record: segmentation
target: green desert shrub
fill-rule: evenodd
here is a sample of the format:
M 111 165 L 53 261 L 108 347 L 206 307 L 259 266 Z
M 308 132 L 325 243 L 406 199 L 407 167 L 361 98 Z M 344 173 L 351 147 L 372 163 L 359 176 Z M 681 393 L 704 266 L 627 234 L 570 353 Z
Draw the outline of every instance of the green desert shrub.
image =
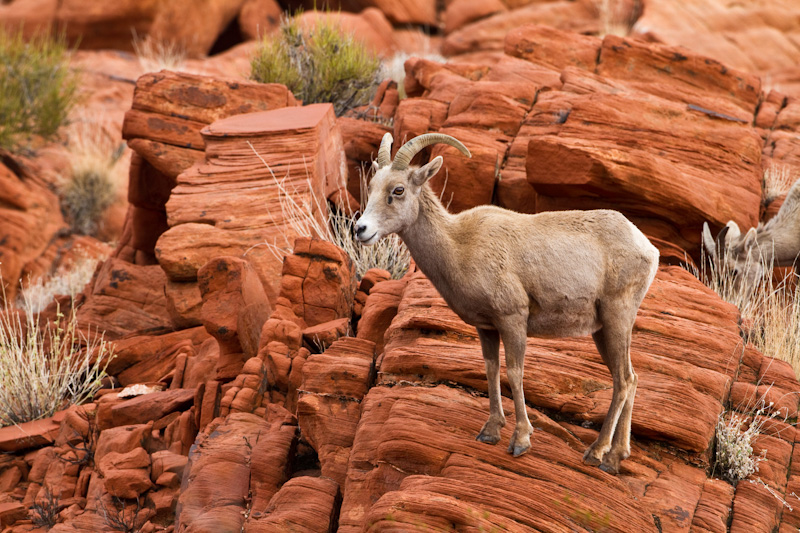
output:
M 286 85 L 295 96 L 307 104 L 329 102 L 333 104 L 337 116 L 352 108 L 368 103 L 378 83 L 381 67 L 380 59 L 351 35 L 343 32 L 332 23 L 321 21 L 313 28 L 301 29 L 296 18 L 283 20 L 279 33 L 274 36 L 265 36 L 260 43 L 251 61 L 252 79 L 264 83 L 278 83 Z
M 21 142 L 32 135 L 47 137 L 54 135 L 67 116 L 76 99 L 77 77 L 68 65 L 68 47 L 64 37 L 54 38 L 42 35 L 25 41 L 21 32 L 11 33 L 0 28 L 0 147 L 14 149 Z

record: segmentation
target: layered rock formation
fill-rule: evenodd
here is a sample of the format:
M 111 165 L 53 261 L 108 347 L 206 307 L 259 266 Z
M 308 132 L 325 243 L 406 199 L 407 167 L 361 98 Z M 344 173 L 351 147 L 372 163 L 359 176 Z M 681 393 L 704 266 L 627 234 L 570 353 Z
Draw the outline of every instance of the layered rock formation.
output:
M 487 384 L 477 334 L 450 311 L 425 276 L 413 269 L 401 280 L 390 280 L 387 271 L 371 270 L 358 282 L 352 260 L 333 244 L 299 235 L 281 206 L 288 196 L 320 220 L 326 199 L 360 198 L 359 164 L 371 160 L 384 133 L 391 130 L 398 144 L 420 133 L 437 130 L 459 137 L 474 154 L 469 160 L 440 145 L 421 154 L 420 161 L 442 154 L 446 167 L 433 183 L 453 212 L 489 202 L 525 212 L 606 207 L 622 210 L 657 243 L 667 263 L 698 251 L 702 222 L 718 227 L 732 218 L 745 228 L 760 219 L 762 173 L 767 164 L 799 165 L 797 100 L 770 89 L 746 63 L 719 64 L 702 40 L 692 51 L 671 46 L 672 33 L 654 28 L 647 38 L 671 45 L 585 34 L 603 31 L 604 20 L 593 2 L 450 2 L 444 4 L 351 2 L 337 21 L 359 27 L 371 19 L 373 47 L 390 50 L 400 42 L 391 24 L 444 24 L 444 51 L 461 56 L 446 64 L 415 58 L 407 61 L 404 101 L 390 82 L 383 83 L 371 106 L 336 120 L 329 105 L 299 106 L 283 87 L 165 71 L 140 77 L 122 130 L 134 153 L 130 167 L 128 216 L 119 246 L 78 299 L 81 323 L 103 329 L 115 347 L 108 382 L 91 404 L 70 408 L 49 419 L 0 430 L 0 527 L 15 533 L 34 530 L 33 520 L 51 503 L 56 532 L 110 531 L 122 525 L 142 531 L 404 531 L 420 529 L 470 531 L 788 531 L 800 526 L 795 431 L 800 386 L 789 364 L 769 359 L 741 342 L 739 312 L 679 267 L 663 266 L 637 315 L 631 357 L 640 380 L 633 415 L 633 452 L 616 478 L 580 462 L 584 449 L 596 436 L 611 398 L 611 378 L 590 338 L 528 340 L 524 385 L 526 408 L 535 428 L 530 452 L 515 460 L 503 450 L 512 430 L 508 423 L 496 448 L 473 440 L 488 415 Z M 61 248 L 59 217 L 43 222 L 38 215 L 58 210 L 47 179 L 2 159 L 0 217 L 20 223 L 0 226 L 2 260 L 20 273 L 47 270 Z M 753 403 L 764 400 L 768 417 L 753 450 L 767 459 L 756 473 L 734 486 L 714 476 L 716 424 L 735 412 L 751 416 Z M 226 19 L 252 35 L 259 31 L 243 13 L 269 20 L 276 5 L 259 0 L 211 5 L 209 28 Z M 649 20 L 675 20 L 674 6 L 646 11 L 636 30 Z M 616 14 L 632 24 L 642 14 L 631 1 Z M 514 406 L 502 371 L 503 409 L 511 420 Z M 145 26 L 155 33 L 157 8 L 143 5 Z M 771 44 L 790 40 L 791 20 Z M 0 14 L 22 9 L 18 0 L 0 8 Z M 190 16 L 185 29 L 199 30 Z

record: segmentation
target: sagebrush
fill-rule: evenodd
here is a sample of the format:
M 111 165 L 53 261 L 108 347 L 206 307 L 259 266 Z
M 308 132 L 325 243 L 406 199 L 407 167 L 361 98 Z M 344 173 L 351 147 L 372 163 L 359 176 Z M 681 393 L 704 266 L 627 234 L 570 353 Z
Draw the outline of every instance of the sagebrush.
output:
M 106 373 L 106 366 L 113 356 L 109 346 L 99 331 L 82 332 L 74 309 L 66 315 L 58 312 L 55 320 L 51 322 L 38 314 L 14 309 L 7 302 L 0 314 L 0 404 L 0 426 L 12 425 L 52 416 L 55 412 L 72 404 L 80 404 L 92 398 L 99 388 Z
M 53 136 L 65 121 L 76 100 L 78 82 L 77 76 L 69 67 L 69 49 L 63 36 L 57 37 L 41 34 L 26 41 L 21 31 L 10 32 L 0 27 L 0 148 L 17 149 L 34 134 L 47 138 Z
M 331 102 L 338 116 L 352 108 L 368 103 L 379 81 L 381 63 L 378 57 L 352 35 L 344 32 L 329 21 L 320 21 L 315 27 L 301 28 L 297 18 L 284 18 L 277 36 L 266 36 L 262 38 L 251 61 L 251 79 L 264 83 L 279 83 L 287 86 L 295 96 L 306 104 Z

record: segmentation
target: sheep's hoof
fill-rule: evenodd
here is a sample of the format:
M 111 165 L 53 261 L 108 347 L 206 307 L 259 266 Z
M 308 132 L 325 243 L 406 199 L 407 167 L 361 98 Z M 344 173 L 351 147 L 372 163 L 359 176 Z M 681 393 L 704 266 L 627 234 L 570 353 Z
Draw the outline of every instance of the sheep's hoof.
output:
M 600 466 L 602 462 L 602 458 L 598 456 L 593 445 L 592 444 L 585 452 L 582 459 L 583 463 L 590 466 Z
M 497 444 L 500 440 L 500 435 L 494 435 L 487 433 L 481 432 L 476 438 L 477 441 L 493 445 Z
M 604 460 L 599 466 L 600 469 L 609 474 L 613 475 L 617 475 L 619 471 L 619 464 L 613 465 L 609 460 L 608 462 Z
M 517 445 L 510 446 L 508 451 L 513 454 L 514 457 L 518 457 L 523 454 L 527 452 L 530 448 L 530 444 L 525 445 L 515 444 Z

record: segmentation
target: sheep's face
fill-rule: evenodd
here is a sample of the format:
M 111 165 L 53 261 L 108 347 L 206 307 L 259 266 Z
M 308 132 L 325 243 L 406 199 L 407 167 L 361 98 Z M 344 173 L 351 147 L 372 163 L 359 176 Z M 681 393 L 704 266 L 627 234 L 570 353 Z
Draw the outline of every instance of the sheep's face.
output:
M 393 233 L 401 233 L 416 221 L 419 213 L 419 197 L 423 186 L 440 168 L 443 161 L 441 155 L 420 168 L 411 167 L 401 170 L 394 169 L 390 166 L 378 168 L 369 185 L 367 207 L 355 228 L 357 238 L 363 245 L 372 245 L 382 238 Z
M 733 279 L 734 289 L 738 292 L 753 290 L 756 286 L 763 279 L 764 273 L 763 261 L 761 257 L 760 250 L 756 242 L 749 243 L 741 242 L 731 248 L 729 257 L 725 261 L 725 267 L 730 269 Z

